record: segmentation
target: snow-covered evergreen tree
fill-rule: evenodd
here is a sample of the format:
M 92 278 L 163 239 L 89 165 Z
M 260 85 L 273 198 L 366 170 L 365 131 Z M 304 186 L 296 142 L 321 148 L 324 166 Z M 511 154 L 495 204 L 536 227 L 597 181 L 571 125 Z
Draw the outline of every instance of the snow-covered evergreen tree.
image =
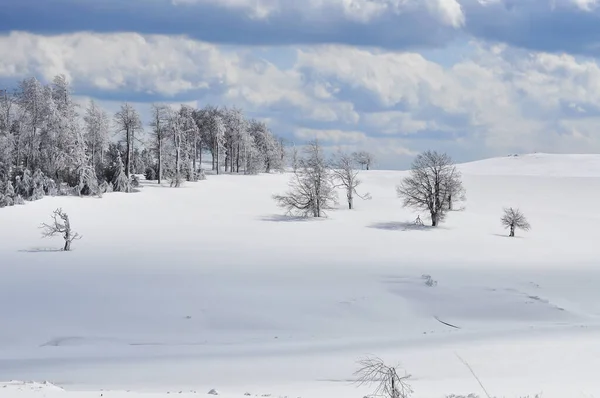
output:
M 130 183 L 129 179 L 126 174 L 125 168 L 120 152 L 119 152 L 117 157 L 116 170 L 114 175 L 113 184 L 113 190 L 116 192 L 130 192 Z

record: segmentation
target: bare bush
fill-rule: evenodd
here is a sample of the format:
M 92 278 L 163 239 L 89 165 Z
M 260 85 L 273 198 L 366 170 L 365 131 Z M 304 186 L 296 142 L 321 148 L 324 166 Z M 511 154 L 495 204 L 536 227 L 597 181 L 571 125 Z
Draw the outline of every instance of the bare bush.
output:
M 502 223 L 505 228 L 509 228 L 510 231 L 509 236 L 514 238 L 515 234 L 515 230 L 518 228 L 527 231 L 531 229 L 531 226 L 526 218 L 522 212 L 518 209 L 510 207 L 504 209 L 504 214 L 501 220 Z
M 337 197 L 332 180 L 331 171 L 325 159 L 320 146 L 317 141 L 312 141 L 305 149 L 305 156 L 299 160 L 299 168 L 293 175 L 292 179 L 289 184 L 290 189 L 285 195 L 274 195 L 273 198 L 277 203 L 277 205 L 285 209 L 289 215 L 296 215 L 304 217 L 321 217 L 327 214 L 324 211 L 332 209 L 337 202 Z
M 389 366 L 384 363 L 382 359 L 375 357 L 369 357 L 359 361 L 360 369 L 355 372 L 357 385 L 375 385 L 374 392 L 368 396 L 371 397 L 400 398 L 407 398 L 414 392 L 407 382 L 411 375 L 399 376 L 395 367 Z
M 80 239 L 82 236 L 77 233 L 72 231 L 70 223 L 69 216 L 60 207 L 53 212 L 52 217 L 53 222 L 50 224 L 43 223 L 40 227 L 42 230 L 42 237 L 51 237 L 57 235 L 62 235 L 63 239 L 65 240 L 64 251 L 70 251 L 72 241 Z

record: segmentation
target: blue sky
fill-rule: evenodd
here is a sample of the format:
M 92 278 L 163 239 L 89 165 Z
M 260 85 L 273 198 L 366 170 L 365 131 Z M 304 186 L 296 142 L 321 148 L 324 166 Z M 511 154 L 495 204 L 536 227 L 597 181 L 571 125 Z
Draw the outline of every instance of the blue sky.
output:
M 381 168 L 405 168 L 417 152 L 427 149 L 447 151 L 458 161 L 534 151 L 583 153 L 600 151 L 600 136 L 596 131 L 600 121 L 600 68 L 596 60 L 600 50 L 600 0 L 3 0 L 0 12 L 0 82 L 6 87 L 29 75 L 47 81 L 60 72 L 68 77 L 80 102 L 93 98 L 113 112 L 122 100 L 135 103 L 145 115 L 152 101 L 241 106 L 248 115 L 267 120 L 276 133 L 298 143 L 316 137 L 333 149 L 365 149 L 376 153 Z

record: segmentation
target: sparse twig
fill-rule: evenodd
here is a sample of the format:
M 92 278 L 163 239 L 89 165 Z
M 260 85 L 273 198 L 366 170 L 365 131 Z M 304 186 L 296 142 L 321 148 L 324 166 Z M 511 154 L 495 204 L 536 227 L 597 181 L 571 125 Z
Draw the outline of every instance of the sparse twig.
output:
M 482 389 L 488 398 L 491 398 L 491 396 L 485 388 L 483 384 L 471 367 L 467 362 L 456 353 L 455 354 L 460 361 L 467 367 L 473 376 L 479 384 Z
M 358 361 L 360 368 L 353 374 L 357 377 L 355 383 L 360 386 L 375 384 L 375 391 L 369 396 L 374 397 L 399 398 L 408 398 L 413 391 L 407 381 L 412 376 L 408 375 L 400 377 L 397 372 L 395 367 L 387 366 L 379 357 L 369 357 Z

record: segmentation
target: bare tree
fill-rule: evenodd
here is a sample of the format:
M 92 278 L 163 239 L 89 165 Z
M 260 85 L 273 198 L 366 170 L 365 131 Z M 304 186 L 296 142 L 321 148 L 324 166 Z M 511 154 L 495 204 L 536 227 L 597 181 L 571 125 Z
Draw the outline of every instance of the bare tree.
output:
M 53 222 L 50 224 L 43 223 L 40 227 L 42 230 L 42 237 L 51 237 L 60 234 L 63 238 L 65 240 L 64 251 L 70 251 L 72 241 L 80 239 L 82 236 L 77 233 L 72 231 L 68 215 L 60 207 L 53 212 L 52 217 Z
M 411 387 L 407 382 L 411 375 L 399 376 L 395 367 L 386 365 L 380 358 L 375 357 L 373 358 L 367 358 L 357 361 L 361 368 L 355 372 L 356 382 L 359 386 L 366 385 L 375 385 L 375 389 L 373 393 L 368 396 L 372 397 L 401 398 L 407 398 L 411 395 L 413 391 Z
M 370 170 L 371 167 L 374 162 L 374 157 L 371 153 L 364 151 L 360 151 L 358 152 L 354 152 L 352 155 L 358 164 L 359 164 L 364 168 L 362 169 Z
M 294 173 L 297 171 L 298 167 L 299 150 L 298 149 L 294 143 L 290 149 L 290 153 L 289 155 L 291 163 L 292 168 Z
M 157 178 L 159 186 L 162 182 L 162 178 L 164 173 L 163 159 L 164 153 L 164 142 L 168 134 L 169 112 L 168 106 L 164 104 L 152 104 L 151 109 L 151 115 L 152 119 L 150 123 L 152 130 L 154 141 L 154 146 L 153 148 L 156 154 L 157 164 L 158 168 L 157 173 Z
M 349 210 L 353 209 L 354 205 L 353 200 L 355 195 L 364 200 L 372 199 L 369 193 L 361 196 L 357 191 L 357 187 L 362 183 L 358 176 L 359 171 L 355 169 L 356 161 L 354 157 L 347 153 L 339 152 L 334 158 L 332 164 L 332 173 L 337 184 L 336 187 L 342 187 L 346 192 Z
M 143 126 L 139 114 L 130 104 L 126 103 L 121 106 L 121 110 L 114 115 L 114 120 L 117 131 L 124 134 L 126 141 L 125 172 L 126 175 L 129 179 L 132 169 L 132 161 L 134 150 L 135 133 L 142 131 Z
M 433 227 L 437 226 L 444 218 L 450 207 L 449 202 L 454 194 L 458 192 L 464 193 L 460 173 L 456 168 L 450 157 L 446 154 L 441 154 L 434 151 L 427 151 L 418 155 L 412 165 L 410 173 L 397 188 L 397 195 L 403 199 L 404 206 L 429 211 Z
M 504 208 L 504 214 L 501 220 L 502 223 L 505 228 L 509 228 L 510 230 L 509 236 L 514 238 L 515 234 L 515 230 L 518 228 L 527 231 L 531 229 L 530 225 L 523 213 L 518 209 L 511 208 Z
M 285 208 L 288 214 L 292 215 L 320 217 L 324 216 L 326 210 L 333 209 L 333 205 L 337 203 L 337 195 L 332 180 L 332 175 L 321 148 L 317 141 L 313 141 L 306 146 L 305 151 L 305 156 L 299 160 L 299 170 L 294 174 L 290 183 L 290 190 L 284 195 L 274 195 L 273 197 L 279 206 Z

